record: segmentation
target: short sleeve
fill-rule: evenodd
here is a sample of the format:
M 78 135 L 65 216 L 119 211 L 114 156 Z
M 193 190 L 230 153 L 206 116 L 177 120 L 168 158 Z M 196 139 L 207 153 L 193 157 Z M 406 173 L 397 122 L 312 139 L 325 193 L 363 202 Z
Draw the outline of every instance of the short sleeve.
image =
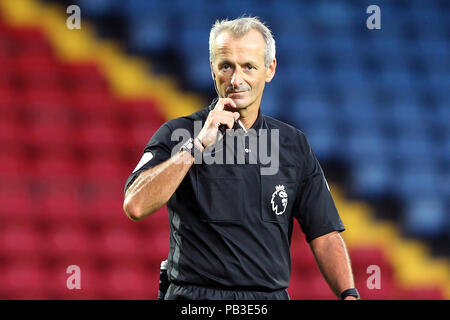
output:
M 304 153 L 304 159 L 305 159 L 301 184 L 298 193 L 294 215 L 297 219 L 300 225 L 302 230 L 305 234 L 308 242 L 318 237 L 334 231 L 344 232 L 345 228 L 341 220 L 329 189 L 329 187 L 321 167 L 316 157 L 305 136 L 302 133 L 301 142 Z
M 143 154 L 141 158 L 132 172 L 128 178 L 125 184 L 125 192 L 134 180 L 139 176 L 141 172 L 156 166 L 168 160 L 171 156 L 171 152 L 173 141 L 171 141 L 171 134 L 172 132 L 167 123 L 165 123 L 157 130 L 148 143 L 145 148 Z

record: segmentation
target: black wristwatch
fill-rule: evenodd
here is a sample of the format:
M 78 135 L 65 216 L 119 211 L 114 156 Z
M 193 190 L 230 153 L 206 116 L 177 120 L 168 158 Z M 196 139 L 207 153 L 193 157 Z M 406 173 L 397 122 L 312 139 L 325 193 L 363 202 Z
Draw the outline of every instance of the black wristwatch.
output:
M 360 296 L 359 293 L 356 288 L 349 288 L 351 289 L 344 290 L 340 295 L 340 300 L 344 300 L 346 297 L 351 296 L 355 297 L 359 300 L 360 300 Z
M 203 153 L 202 150 L 200 150 L 194 142 L 194 139 L 191 138 L 188 140 L 181 146 L 180 151 L 182 151 L 184 150 L 188 152 L 194 157 L 195 157 L 195 153 L 201 154 Z M 197 152 L 194 151 L 197 150 Z

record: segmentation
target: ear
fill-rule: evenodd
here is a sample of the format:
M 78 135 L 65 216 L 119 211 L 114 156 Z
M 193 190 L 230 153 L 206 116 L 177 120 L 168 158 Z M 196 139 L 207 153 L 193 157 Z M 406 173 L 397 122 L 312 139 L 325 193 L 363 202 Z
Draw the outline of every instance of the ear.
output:
M 277 62 L 275 58 L 274 58 L 270 64 L 266 69 L 266 77 L 265 81 L 269 83 L 273 78 L 275 74 Z
M 211 59 L 210 61 L 210 65 L 212 78 L 215 83 L 215 75 L 213 65 Z

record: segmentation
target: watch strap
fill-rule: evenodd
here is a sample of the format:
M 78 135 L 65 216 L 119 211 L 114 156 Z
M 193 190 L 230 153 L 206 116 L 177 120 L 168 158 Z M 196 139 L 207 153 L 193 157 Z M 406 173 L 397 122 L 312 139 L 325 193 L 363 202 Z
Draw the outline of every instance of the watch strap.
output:
M 351 288 L 343 291 L 340 295 L 340 299 L 343 300 L 347 297 L 350 296 L 357 297 L 355 298 L 360 299 L 360 297 L 359 293 L 356 288 Z

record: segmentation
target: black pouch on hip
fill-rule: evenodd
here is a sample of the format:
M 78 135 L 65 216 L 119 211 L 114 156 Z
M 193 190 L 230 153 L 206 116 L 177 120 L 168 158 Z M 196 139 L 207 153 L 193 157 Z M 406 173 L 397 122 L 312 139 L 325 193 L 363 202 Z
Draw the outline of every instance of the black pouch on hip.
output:
M 158 294 L 158 300 L 164 300 L 164 297 L 170 284 L 169 280 L 168 279 L 168 270 L 167 272 L 168 266 L 168 262 L 169 261 L 165 260 L 161 262 L 160 271 L 159 287 Z

